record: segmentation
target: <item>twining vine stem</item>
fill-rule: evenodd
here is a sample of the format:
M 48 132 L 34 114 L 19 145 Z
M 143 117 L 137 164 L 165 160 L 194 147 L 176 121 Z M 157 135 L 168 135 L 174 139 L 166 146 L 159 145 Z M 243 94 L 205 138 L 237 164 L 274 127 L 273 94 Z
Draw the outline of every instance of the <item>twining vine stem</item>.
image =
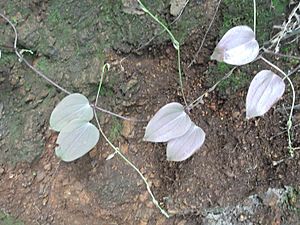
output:
M 292 145 L 292 136 L 291 132 L 292 124 L 292 120 L 293 112 L 295 104 L 295 98 L 296 98 L 294 86 L 291 80 L 287 74 L 282 70 L 278 67 L 263 57 L 261 55 L 259 58 L 261 59 L 270 66 L 277 70 L 278 71 L 284 76 L 283 80 L 287 79 L 291 87 L 292 93 L 292 103 L 289 116 L 287 123 L 288 141 L 288 146 L 289 152 L 291 157 L 294 157 L 294 148 Z
M 200 96 L 187 106 L 186 109 L 188 112 L 190 111 L 199 104 L 202 103 L 203 103 L 203 98 L 209 94 L 211 92 L 215 90 L 215 89 L 219 84 L 220 83 L 225 80 L 231 76 L 235 69 L 237 69 L 237 66 L 236 66 L 232 68 L 224 77 L 219 80 L 211 87 Z
M 188 105 L 187 102 L 184 92 L 183 83 L 182 73 L 181 66 L 181 60 L 180 49 L 180 45 L 179 41 L 175 38 L 172 32 L 168 29 L 166 25 L 162 22 L 148 10 L 144 4 L 139 0 L 137 0 L 142 10 L 158 23 L 169 35 L 174 47 L 177 51 L 177 63 L 179 76 L 179 80 L 182 97 L 186 106 Z
M 52 85 L 54 86 L 61 91 L 68 95 L 72 93 L 71 92 L 67 90 L 49 78 L 44 74 L 29 63 L 23 56 L 21 52 L 25 52 L 23 51 L 19 52 L 17 46 L 18 39 L 18 35 L 17 30 L 15 26 L 4 14 L 0 13 L 0 15 L 12 28 L 14 32 L 15 36 L 14 40 L 14 44 L 12 48 L 14 49 L 15 53 L 19 59 L 20 62 L 24 62 L 28 67 L 42 78 Z M 93 105 L 90 105 L 94 108 L 100 111 L 119 118 L 126 120 L 138 122 L 146 122 L 143 120 L 137 120 L 125 117 L 109 111 L 98 106 L 94 107 Z M 25 50 L 25 51 L 29 51 L 30 50 Z
M 100 132 L 105 139 L 106 141 L 117 154 L 137 172 L 145 184 L 148 192 L 150 195 L 154 204 L 166 218 L 169 218 L 170 216 L 160 205 L 158 201 L 156 199 L 152 191 L 151 190 L 150 185 L 147 180 L 138 168 L 128 159 L 126 157 L 120 150 L 120 149 L 113 144 L 108 138 L 105 134 L 101 127 L 97 114 L 94 107 L 94 113 L 97 125 Z M 94 105 L 97 107 L 97 105 L 103 80 L 105 69 L 109 70 L 109 64 L 105 64 L 102 69 L 101 77 L 99 83 L 96 100 Z
M 289 117 L 287 123 L 288 143 L 288 147 L 289 153 L 292 158 L 294 157 L 294 153 L 295 149 L 292 145 L 292 135 L 291 131 L 292 127 L 292 120 L 293 112 L 295 105 L 295 100 L 296 96 L 295 95 L 295 91 L 294 86 L 291 80 L 287 74 L 282 70 L 278 67 L 266 59 L 262 56 L 260 56 L 256 58 L 262 60 L 270 66 L 277 70 L 278 71 L 284 76 L 283 80 L 287 79 L 291 87 L 292 91 L 292 105 L 291 105 Z M 254 30 L 254 35 L 256 32 L 256 0 L 253 0 L 253 4 L 254 24 L 253 28 Z M 278 53 L 279 43 L 283 36 L 280 36 L 278 40 L 277 44 L 275 48 L 275 53 L 279 54 Z M 292 16 L 289 16 L 289 20 L 285 25 L 283 34 L 287 27 L 287 26 L 290 22 Z M 299 3 L 295 10 L 294 8 L 293 12 L 294 14 L 299 7 L 300 7 L 300 3 Z M 265 51 L 266 51 L 264 48 L 262 49 Z
M 203 46 L 207 36 L 212 26 L 213 22 L 214 22 L 218 11 L 222 0 L 218 0 L 220 1 L 217 4 L 216 9 L 213 16 L 207 29 L 201 42 L 200 46 L 197 51 L 193 58 L 193 59 L 190 63 L 187 68 L 189 68 L 196 62 L 196 58 L 199 54 Z

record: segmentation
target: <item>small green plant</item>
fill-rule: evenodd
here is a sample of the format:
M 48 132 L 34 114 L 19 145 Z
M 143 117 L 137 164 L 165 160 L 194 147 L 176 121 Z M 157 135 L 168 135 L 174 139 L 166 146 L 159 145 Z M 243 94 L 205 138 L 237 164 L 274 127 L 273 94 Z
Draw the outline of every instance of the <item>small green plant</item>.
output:
M 298 189 L 296 188 L 290 187 L 286 187 L 286 192 L 283 197 L 281 201 L 282 205 L 282 207 L 286 207 L 290 210 L 295 211 L 299 213 L 300 213 L 299 202 L 300 204 L 300 194 Z
M 122 124 L 118 119 L 114 118 L 112 120 L 111 128 L 109 134 L 109 140 L 111 140 L 113 142 L 117 140 L 121 133 L 122 129 Z
M 16 219 L 9 215 L 4 212 L 0 211 L 0 224 L 3 225 L 24 225 L 24 223 Z
M 217 65 L 217 71 L 224 74 L 230 71 L 230 66 L 227 64 L 223 62 L 218 62 Z
M 245 86 L 248 82 L 249 84 L 249 78 L 248 74 L 245 73 L 241 71 L 236 71 L 227 79 L 220 83 L 219 88 L 221 91 L 225 92 L 227 88 L 229 88 L 234 91 L 236 91 L 240 88 Z

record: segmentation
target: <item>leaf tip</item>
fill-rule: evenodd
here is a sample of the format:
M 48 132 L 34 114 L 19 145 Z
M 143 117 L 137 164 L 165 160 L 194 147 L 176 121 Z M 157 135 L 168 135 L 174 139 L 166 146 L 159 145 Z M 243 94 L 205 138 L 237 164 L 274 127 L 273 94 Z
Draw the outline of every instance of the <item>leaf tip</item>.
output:
M 221 50 L 217 47 L 216 47 L 213 53 L 210 57 L 210 60 L 215 60 L 221 62 L 223 61 L 223 54 Z

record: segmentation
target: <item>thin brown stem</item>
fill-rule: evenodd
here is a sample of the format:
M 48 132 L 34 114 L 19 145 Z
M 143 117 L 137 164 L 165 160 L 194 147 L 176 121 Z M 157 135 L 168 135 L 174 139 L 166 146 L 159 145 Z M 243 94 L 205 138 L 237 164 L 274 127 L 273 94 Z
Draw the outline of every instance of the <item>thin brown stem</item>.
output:
M 196 106 L 201 103 L 203 103 L 203 98 L 209 94 L 211 92 L 215 90 L 215 89 L 219 84 L 220 83 L 224 80 L 230 77 L 234 71 L 237 67 L 235 67 L 231 69 L 224 77 L 219 80 L 210 88 L 206 91 L 200 96 L 187 106 L 186 110 L 189 111 L 191 110 Z
M 276 53 L 267 49 L 263 47 L 262 49 L 264 52 L 265 53 L 280 57 L 289 58 L 293 59 L 300 60 L 300 57 L 289 55 L 284 54 L 280 53 Z
M 196 61 L 196 57 L 197 58 L 203 46 L 207 36 L 209 32 L 216 17 L 220 4 L 222 0 L 219 0 L 219 1 L 216 8 L 215 12 L 206 32 L 202 40 L 199 48 L 193 58 L 193 59 L 188 66 L 189 69 Z

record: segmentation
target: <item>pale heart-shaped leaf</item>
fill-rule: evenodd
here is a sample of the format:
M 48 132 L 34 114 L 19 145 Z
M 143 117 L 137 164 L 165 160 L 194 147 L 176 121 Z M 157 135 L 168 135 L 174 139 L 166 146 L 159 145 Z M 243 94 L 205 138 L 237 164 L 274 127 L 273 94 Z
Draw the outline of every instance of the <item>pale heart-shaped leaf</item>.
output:
M 192 124 L 192 122 L 189 117 L 184 110 L 184 107 L 178 103 L 174 102 L 166 105 L 161 108 L 154 116 L 149 122 L 146 128 L 144 139 L 145 141 L 156 142 L 165 142 L 171 139 L 184 135 L 188 130 Z
M 243 65 L 252 62 L 256 58 L 259 52 L 259 44 L 255 39 L 255 35 L 251 28 L 247 26 L 236 26 L 225 33 L 225 34 L 217 45 L 211 57 L 212 60 L 216 60 L 220 62 L 224 62 L 228 64 L 235 65 L 240 66 L 238 65 Z
M 285 84 L 282 78 L 281 78 L 270 70 L 262 70 L 257 74 L 251 82 L 247 95 L 246 100 L 246 115 L 247 119 L 259 116 L 261 116 L 267 112 L 272 106 L 274 104 L 280 99 L 284 92 L 285 88 Z
M 55 150 L 56 155 L 63 161 L 68 162 L 75 160 L 79 158 L 91 150 L 97 143 L 99 139 L 99 132 L 97 128 L 92 124 L 86 121 L 78 120 L 78 119 L 72 121 L 62 129 L 58 136 L 56 143 L 58 145 Z
M 199 127 L 194 124 L 190 127 L 190 128 L 187 133 L 180 137 L 170 140 L 167 145 L 167 160 L 172 161 L 181 161 L 185 160 L 194 154 L 203 145 L 205 138 L 205 132 Z
M 62 99 L 62 100 L 55 108 L 52 113 L 50 117 L 50 128 L 56 131 L 60 131 L 71 121 L 75 119 L 79 119 L 83 121 L 90 121 L 93 117 L 93 110 L 89 103 L 88 99 L 83 95 L 82 94 L 74 93 L 76 94 L 71 94 Z

